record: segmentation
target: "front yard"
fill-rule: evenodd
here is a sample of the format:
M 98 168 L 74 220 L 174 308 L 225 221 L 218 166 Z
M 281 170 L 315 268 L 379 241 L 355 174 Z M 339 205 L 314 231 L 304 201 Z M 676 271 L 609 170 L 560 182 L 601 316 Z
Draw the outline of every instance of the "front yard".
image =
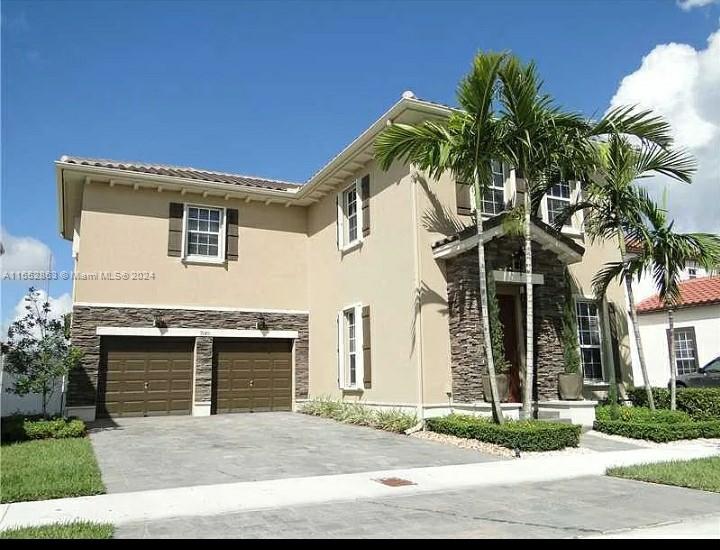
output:
M 608 470 L 608 475 L 616 477 L 661 484 L 671 485 L 720 493 L 720 457 L 712 457 L 694 460 L 670 462 L 615 468 Z
M 0 539 L 108 539 L 112 538 L 115 528 L 109 524 L 101 524 L 89 522 L 73 522 L 71 523 L 60 523 L 41 526 L 10 529 L 0 533 Z
M 83 438 L 33 440 L 7 444 L 3 444 L 0 450 L 2 465 L 0 472 L 0 502 L 4 503 L 101 494 L 105 492 L 97 462 L 89 439 Z

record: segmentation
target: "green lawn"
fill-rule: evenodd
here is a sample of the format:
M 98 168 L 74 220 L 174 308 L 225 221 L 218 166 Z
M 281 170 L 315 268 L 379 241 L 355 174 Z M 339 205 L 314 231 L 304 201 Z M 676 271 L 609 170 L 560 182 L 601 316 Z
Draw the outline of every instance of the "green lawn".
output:
M 112 537 L 115 528 L 109 524 L 103 524 L 88 522 L 73 522 L 71 523 L 59 523 L 41 526 L 12 529 L 0 532 L 0 539 L 108 539 Z
M 0 446 L 0 502 L 15 502 L 90 495 L 105 493 L 99 470 L 89 438 L 75 438 L 73 439 L 48 439 L 7 444 Z
M 720 492 L 720 456 L 686 461 L 678 461 L 608 469 L 608 475 L 618 477 L 655 483 L 671 485 L 716 492 Z

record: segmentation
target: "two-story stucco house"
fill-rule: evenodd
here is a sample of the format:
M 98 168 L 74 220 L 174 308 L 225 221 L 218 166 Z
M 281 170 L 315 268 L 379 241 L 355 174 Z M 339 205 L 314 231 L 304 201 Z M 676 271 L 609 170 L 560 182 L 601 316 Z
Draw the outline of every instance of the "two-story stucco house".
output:
M 70 374 L 67 413 L 81 417 L 171 414 L 209 415 L 229 412 L 290 410 L 309 397 L 326 396 L 418 411 L 421 416 L 445 414 L 452 409 L 486 411 L 481 380 L 485 361 L 477 305 L 477 250 L 467 186 L 457 185 L 449 176 L 432 182 L 412 166 L 397 164 L 384 173 L 373 159 L 374 138 L 391 122 L 411 122 L 448 115 L 451 109 L 407 94 L 303 185 L 189 168 L 63 156 L 56 164 L 60 231 L 72 244 L 75 267 L 72 341 L 85 352 L 82 368 Z M 542 217 L 533 224 L 536 392 L 540 408 L 563 407 L 558 401 L 557 376 L 563 369 L 563 352 L 559 336 L 566 284 L 570 284 L 576 304 L 587 396 L 606 390 L 610 368 L 627 381 L 630 373 L 624 293 L 618 285 L 611 288 L 606 303 L 594 302 L 590 280 L 603 263 L 620 258 L 616 246 L 584 240 L 581 218 L 557 233 L 546 222 L 580 191 L 574 181 L 556 186 L 543 201 Z M 495 277 L 513 383 L 511 402 L 504 405 L 509 415 L 516 415 L 520 374 L 524 360 L 524 281 L 521 239 L 505 234 L 502 212 L 519 196 L 513 169 L 497 165 L 492 188 L 483 201 L 488 266 Z

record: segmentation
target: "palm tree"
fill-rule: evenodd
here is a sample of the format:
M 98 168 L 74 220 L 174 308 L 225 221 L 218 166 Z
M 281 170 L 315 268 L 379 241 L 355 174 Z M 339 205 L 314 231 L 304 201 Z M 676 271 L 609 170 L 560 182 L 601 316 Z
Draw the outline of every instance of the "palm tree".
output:
M 479 296 L 485 358 L 490 381 L 491 397 L 494 420 L 499 423 L 504 423 L 497 387 L 491 340 L 487 292 L 487 281 L 484 246 L 482 238 L 482 196 L 492 177 L 491 161 L 505 158 L 499 146 L 499 126 L 495 113 L 497 92 L 499 87 L 499 71 L 506 58 L 505 54 L 493 53 L 480 53 L 475 57 L 471 70 L 458 85 L 457 96 L 462 111 L 454 111 L 447 120 L 427 121 L 412 125 L 395 123 L 379 135 L 375 143 L 376 156 L 382 169 L 388 170 L 393 162 L 400 161 L 413 164 L 436 180 L 447 171 L 459 182 L 470 182 L 474 189 L 476 231 L 478 235 Z
M 687 264 L 694 261 L 707 268 L 712 268 L 720 264 L 720 236 L 706 233 L 677 233 L 673 231 L 674 221 L 668 221 L 666 211 L 652 203 L 645 213 L 649 223 L 643 234 L 643 249 L 641 260 L 643 267 L 652 274 L 658 293 L 659 298 L 667 310 L 670 346 L 670 409 L 676 410 L 676 359 L 674 337 L 674 311 L 681 299 L 679 284 L 681 274 Z
M 638 243 L 642 238 L 643 213 L 652 210 L 652 204 L 644 190 L 636 185 L 638 181 L 656 175 L 664 175 L 685 183 L 690 183 L 695 169 L 695 163 L 692 157 L 681 151 L 672 151 L 650 143 L 632 145 L 626 136 L 613 132 L 607 141 L 598 148 L 601 156 L 596 175 L 586 187 L 584 200 L 572 206 L 560 215 L 555 226 L 561 224 L 573 213 L 582 210 L 585 214 L 585 231 L 591 239 L 617 240 L 620 251 L 621 261 L 608 263 L 595 277 L 594 283 L 597 299 L 604 299 L 607 288 L 613 279 L 620 278 L 626 289 L 634 335 L 637 345 L 640 364 L 650 409 L 656 408 L 647 373 L 647 368 L 638 324 L 632 287 L 633 273 L 641 270 L 641 265 L 630 261 L 627 251 L 629 238 Z

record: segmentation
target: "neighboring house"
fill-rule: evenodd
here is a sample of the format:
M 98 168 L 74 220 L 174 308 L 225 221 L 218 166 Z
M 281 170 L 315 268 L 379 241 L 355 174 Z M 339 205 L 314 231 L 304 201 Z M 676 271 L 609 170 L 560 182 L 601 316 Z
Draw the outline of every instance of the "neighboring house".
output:
M 90 419 L 98 415 L 208 414 L 238 411 L 290 410 L 307 398 L 325 396 L 417 411 L 421 415 L 446 414 L 450 409 L 488 412 L 480 378 L 485 364 L 477 302 L 477 252 L 467 185 L 457 185 L 449 175 L 432 182 L 412 166 L 396 164 L 384 173 L 373 159 L 373 139 L 392 121 L 409 123 L 450 114 L 450 108 L 405 96 L 304 184 L 194 169 L 63 156 L 56 164 L 60 231 L 72 244 L 75 267 L 72 341 L 85 352 L 82 369 L 70 375 L 67 413 Z M 591 279 L 604 263 L 620 259 L 615 244 L 585 242 L 580 216 L 559 233 L 546 224 L 580 192 L 575 181 L 557 185 L 543 202 L 542 219 L 533 222 L 536 392 L 542 407 L 557 401 L 557 375 L 564 370 L 560 331 L 566 284 L 570 284 L 577 308 L 587 397 L 605 393 L 610 368 L 628 383 L 631 377 L 624 291 L 614 284 L 602 304 L 593 300 Z M 522 196 L 514 171 L 496 164 L 493 186 L 485 198 L 487 262 L 496 279 L 508 359 L 512 364 L 514 402 L 519 398 L 519 373 L 524 363 L 524 284 L 522 239 L 506 233 L 502 212 Z M 518 403 L 505 404 L 508 414 L 517 415 Z
M 681 299 L 674 311 L 676 362 L 678 375 L 695 373 L 699 368 L 720 355 L 720 276 L 700 277 L 689 277 L 686 272 L 685 280 L 680 283 Z M 649 378 L 651 385 L 663 387 L 669 383 L 670 375 L 670 360 L 669 331 L 667 311 L 656 295 L 637 303 L 636 307 Z M 642 377 L 639 366 L 635 361 L 634 368 L 636 385 L 642 383 Z

